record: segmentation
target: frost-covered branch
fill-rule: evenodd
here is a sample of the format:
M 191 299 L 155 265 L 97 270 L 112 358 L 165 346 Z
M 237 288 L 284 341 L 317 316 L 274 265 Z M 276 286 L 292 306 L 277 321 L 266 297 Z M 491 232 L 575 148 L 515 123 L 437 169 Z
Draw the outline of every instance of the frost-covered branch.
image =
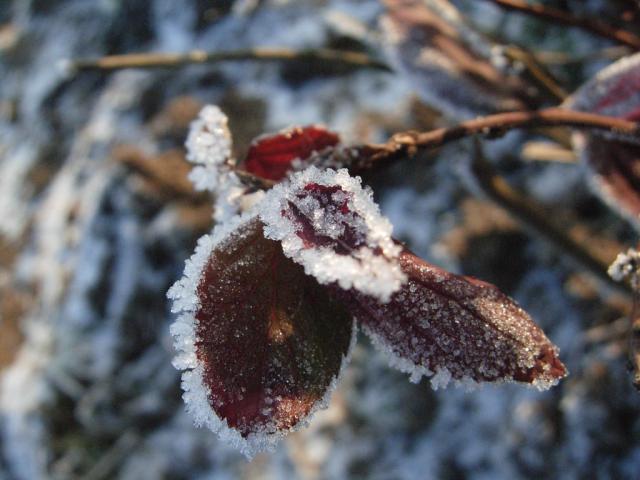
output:
M 521 0 L 490 0 L 494 3 L 505 9 L 516 11 L 539 17 L 557 24 L 577 27 L 603 37 L 631 47 L 637 50 L 640 50 L 640 37 L 631 32 L 616 27 L 595 19 L 577 16 L 559 9 L 540 4 L 534 4 Z
M 295 50 L 287 48 L 255 48 L 244 50 L 216 51 L 193 50 L 185 53 L 140 53 L 104 56 L 99 58 L 71 60 L 68 65 L 69 71 L 74 72 L 86 70 L 115 70 L 131 68 L 172 68 L 195 64 L 209 64 L 227 61 L 240 61 L 244 60 L 263 61 L 297 62 L 301 61 L 324 62 L 347 65 L 358 68 L 367 68 L 384 71 L 391 71 L 385 63 L 362 52 L 327 49 L 315 49 Z

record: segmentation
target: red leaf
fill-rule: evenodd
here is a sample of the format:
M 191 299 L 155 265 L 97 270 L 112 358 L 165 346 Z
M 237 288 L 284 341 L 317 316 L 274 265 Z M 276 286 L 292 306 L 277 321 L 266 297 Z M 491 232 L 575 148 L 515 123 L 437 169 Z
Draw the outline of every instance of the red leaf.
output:
M 565 102 L 565 106 L 570 109 L 618 117 L 634 121 L 640 119 L 640 52 L 621 59 L 602 70 L 582 86 Z M 618 135 L 621 140 L 637 143 L 637 139 L 622 135 Z M 604 135 L 611 136 L 612 134 L 608 132 L 604 134 L 597 134 L 600 136 Z
M 494 286 L 473 278 L 455 275 L 426 263 L 411 253 L 402 252 L 401 265 L 409 280 L 385 305 L 372 298 L 353 291 L 337 293 L 350 307 L 355 317 L 372 337 L 374 343 L 391 354 L 397 367 L 412 374 L 412 380 L 416 381 L 423 375 L 437 374 L 432 381 L 435 388 L 444 384 L 451 378 L 460 381 L 469 379 L 478 382 L 506 381 L 511 380 L 535 384 L 539 387 L 548 387 L 567 374 L 565 368 L 557 356 L 557 349 L 524 311 Z
M 581 154 L 581 158 L 593 173 L 591 180 L 597 191 L 607 204 L 629 220 L 636 228 L 640 228 L 640 146 L 606 139 L 595 135 L 589 135 L 577 142 L 578 150 Z
M 574 137 L 574 147 L 591 172 L 592 185 L 596 186 L 596 191 L 608 204 L 630 220 L 636 228 L 640 228 L 640 147 L 637 140 L 621 134 L 575 132 Z M 620 117 L 634 121 L 640 120 L 640 54 L 635 54 L 618 61 L 601 71 L 591 80 L 584 85 L 566 102 L 566 106 L 571 109 Z
M 327 148 L 336 146 L 340 140 L 338 135 L 319 126 L 308 126 L 304 127 L 297 127 L 282 131 L 274 135 L 260 137 L 254 141 L 250 148 L 244 163 L 244 168 L 249 172 L 260 177 L 276 181 L 283 179 L 291 168 L 292 162 L 296 159 L 305 160 L 315 152 L 320 152 Z
M 267 448 L 277 440 L 280 434 L 300 425 L 315 409 L 321 406 L 348 353 L 353 333 L 353 320 L 344 308 L 329 297 L 326 291 L 298 265 L 284 256 L 279 243 L 264 238 L 262 224 L 255 218 L 240 226 L 212 249 L 201 272 L 197 286 L 197 307 L 194 313 L 194 324 L 196 368 L 184 375 L 200 373 L 208 408 L 229 427 L 239 433 L 235 443 L 248 455 Z M 204 421 L 216 430 L 216 421 Z M 194 411 L 197 418 L 203 414 Z M 187 385 L 185 390 L 195 390 Z

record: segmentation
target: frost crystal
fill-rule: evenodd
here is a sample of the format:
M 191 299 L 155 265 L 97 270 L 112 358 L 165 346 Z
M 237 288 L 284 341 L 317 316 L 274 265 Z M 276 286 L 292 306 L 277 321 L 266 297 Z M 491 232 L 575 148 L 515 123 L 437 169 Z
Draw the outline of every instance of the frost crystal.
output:
M 186 264 L 184 277 L 171 288 L 168 295 L 173 301 L 173 312 L 181 314 L 171 328 L 178 354 L 174 360 L 175 367 L 184 371 L 182 385 L 187 409 L 198 425 L 205 425 L 250 457 L 259 451 L 271 449 L 284 433 L 300 428 L 317 409 L 324 407 L 349 354 L 355 335 L 353 320 L 345 309 L 334 301 L 314 279 L 304 274 L 301 267 L 284 256 L 278 243 L 264 237 L 261 222 L 253 215 L 246 214 L 215 230 L 213 235 L 201 238 L 195 253 Z
M 640 252 L 630 247 L 626 253 L 620 253 L 615 260 L 610 266 L 607 273 L 616 281 L 623 281 L 630 278 L 635 289 L 637 288 L 640 280 L 639 270 L 640 264 Z
M 406 279 L 397 260 L 401 250 L 391 237 L 392 226 L 389 221 L 380 215 L 377 205 L 373 202 L 371 192 L 362 188 L 359 178 L 351 178 L 346 169 L 336 171 L 329 169 L 322 171 L 310 166 L 307 170 L 292 175 L 289 182 L 277 185 L 267 193 L 258 213 L 265 226 L 265 237 L 280 241 L 285 255 L 304 267 L 306 273 L 313 276 L 322 284 L 336 283 L 343 289 L 354 289 L 384 302 L 388 301 L 393 293 L 399 290 Z
M 232 142 L 226 115 L 215 105 L 207 105 L 201 111 L 197 119 L 192 122 L 185 145 L 187 149 L 187 160 L 196 164 L 189 177 L 197 190 L 215 190 L 220 182 L 219 176 L 229 171 L 227 167 L 231 161 L 231 150 Z

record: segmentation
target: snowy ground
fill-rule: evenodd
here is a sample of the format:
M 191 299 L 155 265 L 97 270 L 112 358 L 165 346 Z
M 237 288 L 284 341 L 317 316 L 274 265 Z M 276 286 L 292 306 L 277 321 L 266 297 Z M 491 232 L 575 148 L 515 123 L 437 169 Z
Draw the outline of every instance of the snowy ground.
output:
M 491 204 L 468 193 L 464 168 L 470 144 L 453 145 L 422 161 L 396 166 L 369 179 L 396 235 L 424 257 L 447 268 L 492 281 L 521 302 L 558 346 L 571 376 L 546 393 L 511 385 L 466 392 L 452 387 L 434 392 L 427 381 L 412 385 L 361 337 L 352 362 L 326 410 L 318 413 L 308 428 L 289 436 L 273 454 L 260 454 L 251 463 L 208 431 L 195 428 L 184 410 L 169 332 L 172 316 L 164 293 L 178 277 L 199 236 L 211 229 L 211 198 L 191 191 L 182 149 L 189 123 L 204 103 L 219 104 L 228 115 L 237 153 L 241 155 L 251 137 L 295 124 L 323 123 L 350 141 L 383 141 L 390 133 L 426 124 L 425 108 L 417 103 L 409 82 L 398 75 L 367 70 L 320 75 L 309 68 L 247 62 L 156 71 L 88 72 L 71 78 L 62 66 L 64 59 L 126 52 L 285 46 L 296 48 L 372 44 L 379 41 L 377 19 L 382 7 L 374 0 L 269 1 L 254 11 L 251 1 L 231 2 L 18 0 L 0 2 L 0 338 L 0 479 L 81 478 L 309 478 L 449 479 L 590 478 L 637 478 L 640 473 L 639 394 L 629 385 L 622 337 L 614 328 L 626 305 L 600 289 L 546 242 L 533 237 Z M 523 163 L 515 158 L 525 135 L 513 134 L 485 146 L 485 154 L 500 165 L 516 185 L 532 193 L 560 219 L 579 219 L 597 233 L 605 257 L 612 260 L 620 247 L 633 241 L 633 231 L 590 194 L 581 169 L 571 164 Z M 545 29 L 472 2 L 458 2 L 483 27 L 546 50 L 561 49 L 578 54 L 607 44 L 567 29 Z M 604 64 L 592 61 L 586 66 L 557 73 L 573 88 Z M 602 2 L 591 1 L 582 6 L 596 12 Z

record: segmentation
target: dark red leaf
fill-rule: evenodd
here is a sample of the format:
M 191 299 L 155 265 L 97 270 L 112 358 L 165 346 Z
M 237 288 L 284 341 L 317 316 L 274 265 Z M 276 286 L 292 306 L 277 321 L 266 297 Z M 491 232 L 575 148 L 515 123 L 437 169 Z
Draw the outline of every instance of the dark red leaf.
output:
M 262 224 L 256 219 L 242 226 L 242 231 L 229 237 L 215 248 L 208 259 L 197 288 L 199 307 L 195 313 L 196 325 L 196 358 L 204 368 L 203 383 L 208 391 L 210 405 L 217 415 L 244 437 L 273 435 L 297 426 L 324 397 L 332 381 L 339 373 L 342 361 L 348 350 L 352 334 L 352 319 L 345 309 L 330 299 L 324 289 L 298 265 L 284 256 L 279 243 L 264 238 Z
M 518 305 L 494 286 L 473 278 L 455 275 L 427 263 L 407 251 L 401 257 L 402 269 L 409 278 L 408 283 L 386 303 L 381 303 L 370 297 L 354 291 L 338 291 L 337 295 L 350 307 L 354 315 L 378 346 L 390 353 L 399 368 L 412 374 L 412 379 L 417 381 L 422 375 L 435 375 L 434 386 L 440 386 L 450 379 L 486 382 L 513 380 L 548 387 L 567 374 L 565 368 L 557 356 L 558 350 L 546 337 L 542 331 Z
M 640 229 L 640 146 L 637 141 L 620 134 L 576 132 L 574 136 L 574 147 L 591 172 L 591 183 L 596 187 L 596 191 L 608 204 L 630 220 L 636 227 Z M 640 120 L 640 54 L 635 54 L 618 61 L 603 70 L 583 86 L 567 101 L 566 106 L 571 109 L 620 117 L 634 121 Z
M 291 168 L 293 161 L 297 159 L 304 160 L 311 156 L 314 152 L 320 152 L 327 148 L 336 146 L 340 140 L 338 135 L 319 126 L 294 127 L 273 135 L 259 137 L 252 144 L 242 167 L 247 171 L 259 177 L 276 181 L 283 179 Z
M 582 159 L 593 173 L 591 179 L 601 197 L 614 209 L 627 218 L 638 228 L 640 228 L 640 146 L 612 140 L 608 140 L 596 135 L 589 135 L 584 137 L 578 149 Z

